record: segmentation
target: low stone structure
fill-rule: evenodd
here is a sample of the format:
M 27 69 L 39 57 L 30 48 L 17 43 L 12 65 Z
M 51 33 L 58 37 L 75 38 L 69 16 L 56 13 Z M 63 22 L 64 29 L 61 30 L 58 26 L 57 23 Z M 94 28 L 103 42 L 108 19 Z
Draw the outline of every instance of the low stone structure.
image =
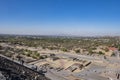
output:
M 51 80 L 44 76 L 46 75 L 42 74 L 44 73 L 38 72 L 27 67 L 12 61 L 13 60 L 6 59 L 5 57 L 1 57 L 0 55 L 0 69 L 1 73 L 5 76 L 6 80 Z

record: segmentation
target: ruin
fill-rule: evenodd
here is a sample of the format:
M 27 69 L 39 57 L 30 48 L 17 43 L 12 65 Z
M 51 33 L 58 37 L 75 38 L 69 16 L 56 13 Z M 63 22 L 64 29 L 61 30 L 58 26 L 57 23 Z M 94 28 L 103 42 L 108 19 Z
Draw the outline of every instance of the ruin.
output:
M 14 62 L 13 61 L 8 59 L 4 57 L 1 57 L 0 55 L 0 69 L 1 73 L 5 76 L 6 80 L 51 80 L 47 78 L 43 73 L 39 72 L 38 72 L 27 67 L 18 63 Z

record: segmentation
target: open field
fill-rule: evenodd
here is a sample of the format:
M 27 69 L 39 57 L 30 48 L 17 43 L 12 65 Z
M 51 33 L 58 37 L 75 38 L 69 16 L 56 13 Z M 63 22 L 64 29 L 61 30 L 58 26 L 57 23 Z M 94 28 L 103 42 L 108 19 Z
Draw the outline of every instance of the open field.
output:
M 46 74 L 44 75 L 52 80 L 119 80 L 120 74 L 120 60 L 119 56 L 120 56 L 119 52 L 120 46 L 120 38 L 118 37 L 82 37 L 78 38 L 68 37 L 70 38 L 62 37 L 55 37 L 51 38 L 47 37 L 41 37 L 35 36 L 37 37 L 17 36 L 9 36 L 5 37 L 1 36 L 0 39 L 0 52 L 1 56 L 3 55 L 9 58 L 14 62 L 17 62 L 22 65 L 41 73 Z

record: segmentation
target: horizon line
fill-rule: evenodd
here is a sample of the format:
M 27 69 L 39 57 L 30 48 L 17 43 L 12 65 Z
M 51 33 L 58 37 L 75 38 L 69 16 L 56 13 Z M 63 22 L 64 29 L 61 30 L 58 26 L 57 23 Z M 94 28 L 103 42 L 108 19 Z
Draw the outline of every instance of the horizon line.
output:
M 44 36 L 57 37 L 120 37 L 120 35 L 90 35 L 92 36 L 84 35 L 67 35 L 69 34 L 64 35 L 58 34 L 60 35 L 55 34 L 51 35 L 48 35 L 44 34 L 46 35 L 40 34 L 18 34 L 4 33 L 0 33 L 0 36 L 3 35 L 16 36 Z

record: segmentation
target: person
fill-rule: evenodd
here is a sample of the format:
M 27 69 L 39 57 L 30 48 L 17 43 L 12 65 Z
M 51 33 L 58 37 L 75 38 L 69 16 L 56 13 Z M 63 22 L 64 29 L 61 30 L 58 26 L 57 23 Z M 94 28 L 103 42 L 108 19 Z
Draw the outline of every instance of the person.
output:
M 119 73 L 117 74 L 115 75 L 117 75 L 117 79 L 119 79 L 120 75 Z
M 23 65 L 24 64 L 24 60 L 21 60 L 21 64 Z

